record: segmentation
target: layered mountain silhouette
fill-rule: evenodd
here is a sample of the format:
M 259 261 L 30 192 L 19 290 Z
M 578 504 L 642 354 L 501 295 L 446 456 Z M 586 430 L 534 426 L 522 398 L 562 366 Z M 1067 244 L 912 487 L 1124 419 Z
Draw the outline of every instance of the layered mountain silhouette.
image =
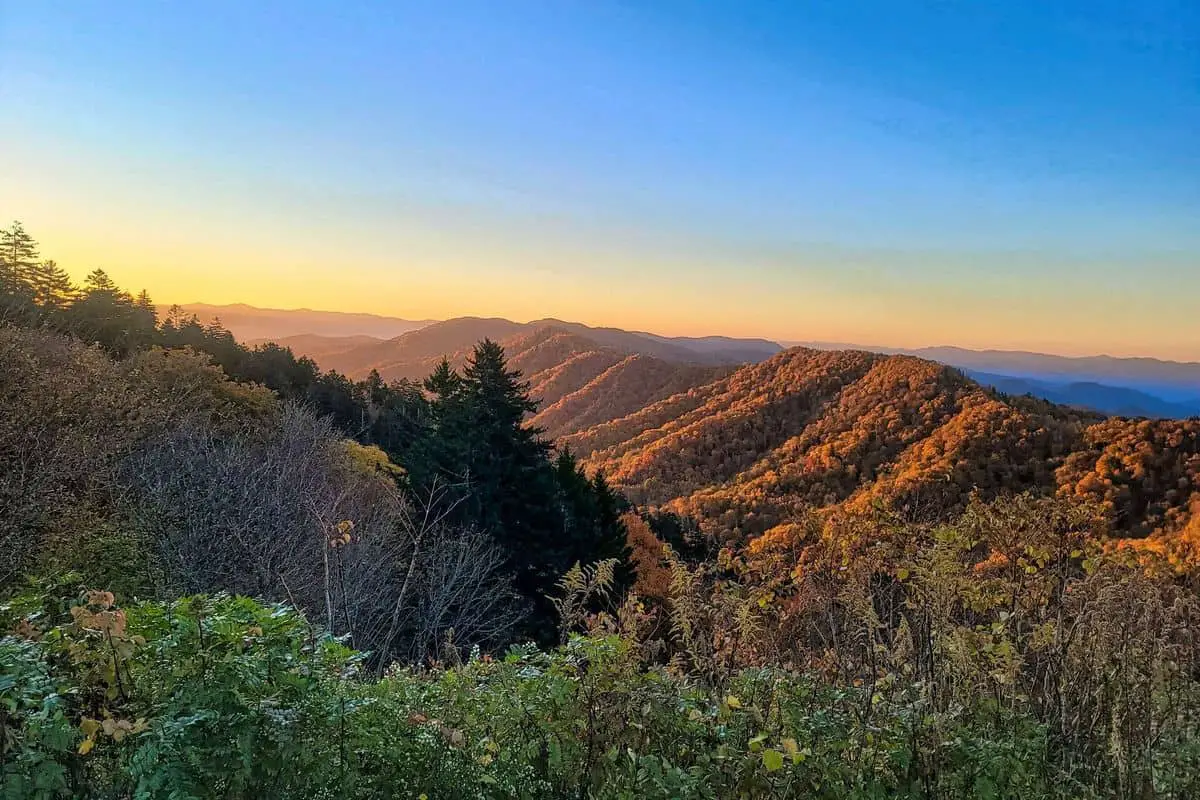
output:
M 177 306 L 185 316 L 196 315 L 204 324 L 217 320 L 241 341 L 269 339 L 276 340 L 287 337 L 310 335 L 325 337 L 353 337 L 390 338 L 431 324 L 432 320 L 412 320 L 362 313 L 335 312 L 304 309 L 289 310 L 260 308 L 244 304 L 216 305 L 200 303 Z M 157 309 L 160 317 L 168 314 L 169 308 L 161 306 Z
M 340 312 L 264 309 L 243 304 L 229 305 L 190 304 L 182 307 L 184 314 L 195 314 L 205 323 L 217 319 L 241 340 L 251 342 L 280 341 L 326 366 L 353 373 L 361 372 L 363 363 L 382 365 L 396 374 L 417 377 L 426 361 L 470 347 L 461 334 L 472 329 L 499 340 L 539 327 L 553 327 L 589 338 L 594 344 L 672 361 L 714 364 L 745 363 L 763 360 L 786 346 L 798 345 L 825 350 L 863 350 L 876 353 L 913 355 L 962 369 L 981 383 L 1013 395 L 1028 394 L 1062 404 L 1114 415 L 1180 419 L 1200 415 L 1200 363 L 1104 356 L 1070 357 L 1021 351 L 975 350 L 947 346 L 908 349 L 825 342 L 798 342 L 779 344 L 767 340 L 720 337 L 667 337 L 612 328 L 595 328 L 551 318 L 523 324 L 497 319 L 463 318 L 442 322 Z M 435 325 L 449 327 L 396 343 L 402 335 Z
M 1071 357 L 1022 351 L 976 350 L 946 346 L 909 349 L 824 342 L 795 342 L 790 344 L 830 350 L 859 349 L 877 353 L 914 355 L 962 369 L 980 381 L 1011 394 L 1029 393 L 1041 398 L 1115 415 L 1172 418 L 1183 418 L 1200 415 L 1200 363 L 1106 356 Z
M 353 377 L 362 377 L 373 369 L 387 379 L 424 377 L 443 355 L 454 361 L 464 359 L 474 344 L 485 337 L 509 345 L 539 331 L 552 330 L 559 334 L 558 345 L 538 344 L 552 352 L 578 352 L 600 348 L 661 359 L 681 364 L 714 365 L 738 364 L 767 358 L 783 349 L 780 345 L 766 340 L 754 339 L 666 337 L 611 328 L 594 328 L 581 324 L 552 319 L 521 323 L 499 318 L 462 317 L 442 322 L 433 323 L 390 339 L 365 341 L 356 337 L 353 342 L 334 341 L 329 337 L 296 336 L 274 337 L 270 340 L 318 360 L 322 367 L 341 371 Z
M 375 370 L 386 380 L 420 380 L 431 372 L 444 355 L 456 368 L 464 365 L 475 343 L 486 337 L 503 344 L 511 367 L 521 370 L 541 408 L 532 421 L 553 438 L 635 412 L 641 408 L 727 375 L 737 367 L 734 361 L 744 355 L 769 356 L 780 348 L 768 342 L 729 340 L 676 340 L 610 329 L 595 329 L 555 320 L 521 323 L 500 319 L 464 318 L 433 324 L 388 341 L 308 336 L 284 337 L 276 342 L 314 359 L 323 369 L 333 369 L 359 379 Z
M 1061 404 L 1075 406 L 1121 416 L 1178 419 L 1200 415 L 1200 397 L 1175 403 L 1149 393 L 1121 386 L 1113 386 L 1091 381 L 1058 382 L 964 370 L 971 377 L 980 383 L 1012 395 L 1028 394 Z
M 548 320 L 522 324 L 501 319 L 464 318 L 433 324 L 385 341 L 298 337 L 281 341 L 328 367 L 359 378 L 376 369 L 385 379 L 421 379 L 445 356 L 457 367 L 465 363 L 475 342 L 486 337 L 503 343 L 511 366 L 521 371 L 541 405 L 529 422 L 576 453 L 590 470 L 601 470 L 634 502 L 693 516 L 710 532 L 729 539 L 752 537 L 797 521 L 814 509 L 887 510 L 912 519 L 933 520 L 961 511 L 973 492 L 1031 491 L 1068 496 L 1097 504 L 1127 536 L 1171 535 L 1200 509 L 1200 420 L 1111 419 L 1085 408 L 1023 396 L 1026 386 L 983 375 L 1002 390 L 986 386 L 959 369 L 916 356 L 799 347 L 770 354 L 770 342 L 676 339 Z M 1111 402 L 1139 400 L 1127 395 Z

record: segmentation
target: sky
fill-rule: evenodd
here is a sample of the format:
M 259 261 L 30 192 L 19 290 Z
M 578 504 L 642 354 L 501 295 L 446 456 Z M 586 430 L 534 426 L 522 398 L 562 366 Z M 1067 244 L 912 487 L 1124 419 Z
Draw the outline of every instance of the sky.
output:
M 1200 360 L 1200 4 L 1192 0 L 779 0 L 355 2 L 77 2 L 0 0 L 0 220 L 20 219 L 51 256 L 78 278 L 101 266 L 120 284 L 164 303 L 195 301 L 369 312 L 418 319 L 467 315 L 565 319 L 673 334 L 724 334 L 907 347 L 941 345 Z

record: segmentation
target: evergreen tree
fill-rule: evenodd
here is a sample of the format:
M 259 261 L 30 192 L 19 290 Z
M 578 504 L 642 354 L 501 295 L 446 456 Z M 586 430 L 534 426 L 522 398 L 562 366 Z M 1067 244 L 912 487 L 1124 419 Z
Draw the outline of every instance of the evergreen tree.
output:
M 423 382 L 424 388 L 438 400 L 446 400 L 455 396 L 462 389 L 462 379 L 451 366 L 447 358 L 443 356 L 434 371 Z
M 596 504 L 596 539 L 591 544 L 591 560 L 616 558 L 627 568 L 629 563 L 629 552 L 626 529 L 621 517 L 629 508 L 628 501 L 610 487 L 602 470 L 597 470 L 592 479 L 590 485 Z M 632 581 L 632 574 L 627 571 L 623 573 L 619 571 L 618 576 Z
M 232 333 L 224 327 L 219 317 L 215 317 L 209 324 L 203 327 L 203 341 L 201 345 L 201 349 L 211 355 L 214 361 L 224 369 L 228 374 L 237 376 L 241 373 L 243 361 L 247 352 L 245 348 L 237 342 Z
M 244 353 L 233 376 L 238 379 L 262 384 L 278 393 L 282 398 L 299 400 L 308 397 L 309 390 L 319 377 L 319 370 L 315 362 L 308 358 L 296 358 L 290 349 L 271 343 L 266 343 Z M 181 338 L 190 340 L 194 328 L 200 327 L 195 321 L 188 321 L 181 330 Z M 204 350 L 203 338 L 201 344 L 192 345 Z
M 502 346 L 486 339 L 476 346 L 461 377 L 461 387 L 453 389 L 454 382 L 446 368 L 437 369 L 432 385 L 444 393 L 436 395 L 436 427 L 433 455 L 443 460 L 438 469 L 445 476 L 456 476 L 465 483 L 463 501 L 454 510 L 459 523 L 488 531 L 508 555 L 517 589 L 533 607 L 527 634 L 544 638 L 554 634 L 553 609 L 545 595 L 570 565 L 564 545 L 562 512 L 552 467 L 548 459 L 549 444 L 541 439 L 539 430 L 524 425 L 524 416 L 536 408 L 518 371 L 508 369 Z
M 34 302 L 45 312 L 54 314 L 63 312 L 76 296 L 76 289 L 66 272 L 52 260 L 44 260 L 35 265 L 31 271 L 30 284 Z
M 331 417 L 338 427 L 348 435 L 357 438 L 362 437 L 370 427 L 367 411 L 367 405 L 359 387 L 342 374 L 330 371 L 319 376 L 308 389 L 307 400 L 318 414 Z
M 28 325 L 36 316 L 36 308 L 30 278 L 33 268 L 38 262 L 37 244 L 24 230 L 19 222 L 14 222 L 8 230 L 0 230 L 0 321 L 10 321 Z
M 569 565 L 576 563 L 587 564 L 603 559 L 616 558 L 621 564 L 617 572 L 618 589 L 623 589 L 632 584 L 633 576 L 629 563 L 626 528 L 620 517 L 628 504 L 611 489 L 601 471 L 589 479 L 568 448 L 564 447 L 559 452 L 554 464 L 554 473 L 560 490 L 564 519 L 561 559 Z
M 129 297 L 122 292 L 103 269 L 97 268 L 90 273 L 86 278 L 84 287 L 85 291 L 88 295 L 103 295 L 120 296 Z
M 14 221 L 8 230 L 0 230 L 0 258 L 13 279 L 23 282 L 27 285 L 31 283 L 33 274 L 40 261 L 37 243 L 24 229 L 20 221 Z
M 166 319 L 160 329 L 160 343 L 165 347 L 190 347 L 198 351 L 207 352 L 205 329 L 195 314 L 186 317 L 181 307 L 174 305 L 169 311 Z
M 69 328 L 83 339 L 97 343 L 117 358 L 152 346 L 157 337 L 156 320 L 152 306 L 140 307 L 131 295 L 120 290 L 103 269 L 96 269 L 86 278 L 83 296 L 70 305 L 66 315 L 66 322 Z
M 398 465 L 410 462 L 425 438 L 425 433 L 429 420 L 429 404 L 423 396 L 419 385 L 409 381 L 399 381 L 386 385 L 377 371 L 373 370 L 367 379 L 360 384 L 360 391 L 369 405 L 370 428 L 365 438 L 382 448 Z
M 468 424 L 462 377 L 452 368 L 447 358 L 443 357 L 430 375 L 423 381 L 422 386 L 430 399 L 428 407 L 428 423 L 422 435 L 409 454 L 406 466 L 416 485 L 428 489 L 434 481 L 452 485 L 463 484 L 470 468 Z

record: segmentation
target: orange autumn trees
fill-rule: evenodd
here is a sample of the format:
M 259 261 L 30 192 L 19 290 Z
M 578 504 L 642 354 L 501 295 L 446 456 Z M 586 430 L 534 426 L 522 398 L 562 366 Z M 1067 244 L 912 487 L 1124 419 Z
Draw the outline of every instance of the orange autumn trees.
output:
M 801 521 L 813 510 L 867 511 L 883 507 L 915 522 L 942 520 L 963 512 L 973 491 L 988 497 L 1030 491 L 1043 496 L 1057 495 L 1098 509 L 1118 534 L 1128 537 L 1170 536 L 1184 529 L 1194 513 L 1200 467 L 1200 421 L 1110 419 L 1028 397 L 1010 397 L 982 387 L 954 369 L 912 357 L 850 351 L 830 352 L 796 348 L 618 418 L 564 437 L 590 468 L 602 468 L 631 500 L 695 517 L 706 532 L 724 541 L 741 542 Z

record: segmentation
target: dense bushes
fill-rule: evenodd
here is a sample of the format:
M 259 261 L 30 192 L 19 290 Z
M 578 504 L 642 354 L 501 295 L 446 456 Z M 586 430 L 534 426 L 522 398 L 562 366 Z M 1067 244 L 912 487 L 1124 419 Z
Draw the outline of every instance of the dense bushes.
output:
M 291 798 L 295 797 L 590 798 L 1191 798 L 1200 790 L 1200 601 L 1193 586 L 1153 553 L 1101 548 L 1086 514 L 1050 501 L 1019 498 L 972 508 L 953 525 L 921 528 L 875 519 L 842 519 L 774 533 L 745 554 L 724 553 L 716 564 L 688 566 L 666 548 L 653 574 L 659 598 L 652 606 L 634 596 L 600 614 L 587 615 L 612 568 L 580 571 L 560 585 L 564 625 L 584 631 L 553 652 L 519 645 L 496 657 L 442 639 L 437 660 L 375 672 L 367 660 L 293 610 L 221 594 L 117 607 L 111 593 L 36 585 L 0 610 L 0 699 L 5 789 L 11 797 Z M 653 532 L 642 530 L 638 566 L 653 558 Z
M 478 656 L 424 672 L 398 668 L 377 682 L 356 679 L 361 658 L 312 628 L 296 612 L 239 598 L 199 596 L 117 610 L 106 592 L 87 592 L 70 604 L 35 608 L 13 603 L 4 611 L 22 634 L 0 641 L 4 790 L 7 797 L 340 798 L 410 797 L 449 798 L 500 797 L 706 798 L 741 797 L 1087 797 L 1085 786 L 1054 770 L 1047 751 L 1048 732 L 1029 717 L 985 697 L 937 722 L 942 740 L 930 743 L 925 731 L 933 724 L 916 691 L 885 699 L 867 690 L 779 669 L 740 670 L 720 691 L 663 668 L 640 665 L 629 642 L 616 637 L 577 638 L 553 653 L 516 647 L 500 661 Z M 872 706 L 869 724 L 863 725 L 863 704 Z

